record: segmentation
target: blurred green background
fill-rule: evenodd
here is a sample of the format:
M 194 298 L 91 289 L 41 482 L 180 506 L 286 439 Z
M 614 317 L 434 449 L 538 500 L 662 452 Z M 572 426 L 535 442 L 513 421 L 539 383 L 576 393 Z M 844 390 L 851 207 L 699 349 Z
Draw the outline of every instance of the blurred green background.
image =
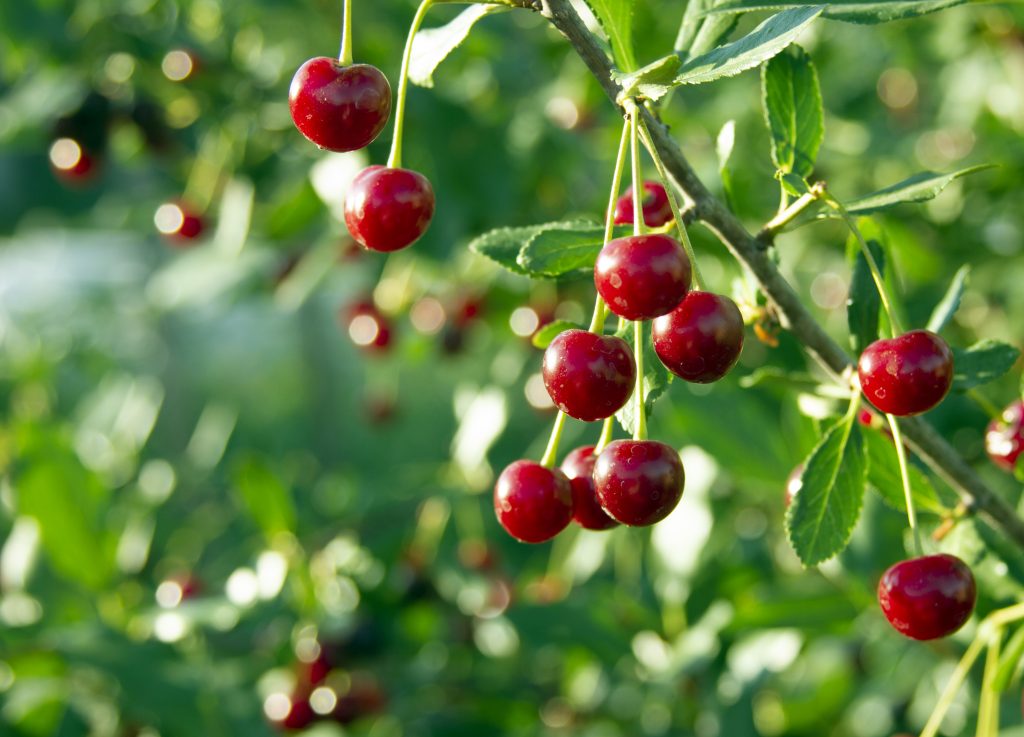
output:
M 435 90 L 410 89 L 404 163 L 427 174 L 438 193 L 437 215 L 422 242 L 390 258 L 353 249 L 338 216 L 346 182 L 362 165 L 385 159 L 391 127 L 364 154 L 324 155 L 295 132 L 287 110 L 287 83 L 302 60 L 338 49 L 340 2 L 188 0 L 33 0 L 0 8 L 0 735 L 120 736 L 274 735 L 292 697 L 311 694 L 310 669 L 331 670 L 310 698 L 317 715 L 309 734 L 422 737 L 472 735 L 637 735 L 882 737 L 921 728 L 975 626 L 936 644 L 912 643 L 891 630 L 876 607 L 873 589 L 882 570 L 904 556 L 904 517 L 870 496 L 850 549 L 818 570 L 803 571 L 784 538 L 785 478 L 819 438 L 816 417 L 835 408 L 770 383 L 743 389 L 741 379 L 763 365 L 802 372 L 806 358 L 785 332 L 776 348 L 749 335 L 740 367 L 713 388 L 675 382 L 652 416 L 651 435 L 682 449 L 688 482 L 680 509 L 653 530 L 567 531 L 549 545 L 518 545 L 494 521 L 490 493 L 496 473 L 514 458 L 541 456 L 552 417 L 528 333 L 551 316 L 583 321 L 594 296 L 588 281 L 531 284 L 466 251 L 467 242 L 487 229 L 602 214 L 621 123 L 568 45 L 536 14 L 518 10 L 485 19 L 435 75 Z M 948 335 L 955 346 L 990 337 L 1021 345 L 1024 224 L 1024 36 L 1021 6 L 975 5 L 878 27 L 819 21 L 800 40 L 818 65 L 826 107 L 826 137 L 817 172 L 839 197 L 853 198 L 925 169 L 947 171 L 985 162 L 1000 166 L 956 181 L 937 200 L 882 216 L 910 324 L 921 326 L 960 265 L 972 265 L 971 284 Z M 778 201 L 755 73 L 678 91 L 664 117 L 711 189 L 722 189 L 714 142 L 724 123 L 735 120 L 736 147 L 730 161 L 732 207 L 753 230 L 771 216 Z M 782 269 L 824 324 L 844 341 L 847 269 L 842 225 L 824 220 L 778 239 Z M 969 518 L 942 543 L 971 562 L 979 581 L 981 614 L 1022 595 L 1024 555 Z M 412 2 L 355 0 L 355 58 L 378 65 L 395 84 Z M 1017 504 L 1020 484 L 989 465 L 982 444 L 987 415 L 962 396 L 952 396 L 929 417 L 995 488 Z M 642 63 L 670 50 L 683 4 L 637 1 L 636 40 Z M 202 211 L 208 228 L 194 248 L 168 242 L 152 226 L 158 205 L 183 198 Z M 718 290 L 753 297 L 753 288 L 708 230 L 692 232 L 705 276 Z M 352 305 L 370 301 L 391 327 L 386 350 L 359 348 L 349 332 Z M 67 135 L 79 140 L 95 161 L 89 177 L 71 180 L 51 165 L 51 145 Z M 976 682 L 950 712 L 944 734 L 974 734 Z M 1021 735 L 1019 683 L 1001 700 L 1005 735 Z M 982 389 L 1000 407 L 1018 395 L 1016 374 Z M 596 439 L 598 430 L 570 420 L 563 451 Z M 426 25 L 451 18 L 458 8 L 437 8 Z

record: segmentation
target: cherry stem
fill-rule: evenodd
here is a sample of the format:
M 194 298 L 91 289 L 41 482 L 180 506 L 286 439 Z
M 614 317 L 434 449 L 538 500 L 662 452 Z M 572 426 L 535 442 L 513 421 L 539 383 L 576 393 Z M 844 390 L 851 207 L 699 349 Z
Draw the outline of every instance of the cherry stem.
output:
M 639 142 L 639 110 L 634 100 L 627 100 L 626 107 L 629 118 L 629 124 L 631 151 L 634 236 L 644 235 L 646 225 L 642 207 L 643 180 L 641 176 Z M 638 320 L 633 322 L 634 336 L 634 353 L 637 373 L 634 393 L 636 404 L 636 422 L 633 435 L 635 440 L 645 440 L 647 436 L 643 382 L 644 376 L 643 353 L 644 346 L 643 337 L 643 321 Z
M 608 208 L 606 218 L 603 243 L 607 244 L 612 238 L 614 231 L 615 210 L 625 164 L 625 160 L 630 129 L 630 123 L 626 121 L 623 127 L 614 167 Z M 588 331 L 599 334 L 603 333 L 607 312 L 605 304 L 599 293 L 596 300 L 592 319 Z
M 343 0 L 343 21 L 341 47 L 339 56 L 339 60 L 342 65 L 351 65 L 353 60 L 352 43 L 351 0 Z
M 903 329 L 893 307 L 894 303 L 889 293 L 878 265 L 854 219 L 842 204 L 834 198 L 827 190 L 823 189 L 822 196 L 825 202 L 837 212 L 844 221 L 857 241 L 871 273 L 885 310 L 889 320 L 891 330 L 894 337 L 903 334 Z
M 668 196 L 668 200 L 678 232 L 680 236 L 680 240 L 689 258 L 692 268 L 694 284 L 698 291 L 704 291 L 706 284 L 698 265 L 695 253 L 686 228 L 676 197 L 675 187 L 669 176 L 651 137 L 645 121 L 640 119 L 641 133 L 644 143 L 654 163 Z
M 593 450 L 593 454 L 595 457 L 600 454 L 612 439 L 614 430 L 614 416 L 605 419 L 603 424 L 602 431 L 597 444 Z
M 401 166 L 402 146 L 407 91 L 408 87 L 408 76 L 414 40 L 426 14 L 434 0 L 422 0 L 411 24 L 403 55 L 396 100 L 395 115 L 395 125 L 392 146 L 387 164 L 388 168 L 397 168 Z
M 999 709 L 999 694 L 995 686 L 995 680 L 999 667 L 1001 644 L 1003 636 L 1003 628 L 997 628 L 990 639 L 984 669 L 978 711 L 976 737 L 998 737 Z
M 553 467 L 556 461 L 560 441 L 564 428 L 567 415 L 560 411 L 557 416 L 544 454 L 540 462 L 542 466 L 549 468 Z
M 912 495 L 906 452 L 898 422 L 895 416 L 886 414 L 892 433 L 898 461 L 907 510 L 908 521 L 914 537 L 915 551 L 918 556 L 923 555 L 923 548 Z

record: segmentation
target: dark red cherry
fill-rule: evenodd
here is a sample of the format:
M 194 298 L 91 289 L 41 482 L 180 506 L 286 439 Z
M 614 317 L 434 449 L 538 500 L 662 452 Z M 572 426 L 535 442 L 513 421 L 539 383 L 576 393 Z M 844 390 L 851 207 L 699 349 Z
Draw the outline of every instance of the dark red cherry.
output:
M 519 460 L 508 466 L 499 477 L 494 492 L 494 509 L 499 522 L 511 536 L 523 542 L 538 543 L 551 539 L 568 525 L 572 517 L 572 494 L 569 481 L 560 470 L 547 468 L 530 460 Z
M 80 142 L 72 138 L 57 138 L 50 147 L 49 156 L 52 169 L 58 179 L 71 186 L 81 185 L 87 183 L 93 179 L 99 167 L 99 160 L 87 151 Z
M 947 636 L 957 631 L 970 616 L 975 606 L 976 590 L 974 578 L 969 567 L 957 557 L 946 554 L 937 554 L 902 561 L 889 568 L 878 583 L 878 597 L 883 613 L 895 629 L 906 636 L 918 640 L 929 640 Z
M 582 421 L 593 421 L 609 417 L 623 407 L 631 395 L 636 378 L 636 366 L 628 344 L 623 339 L 613 336 L 598 335 L 581 329 L 573 329 L 560 333 L 545 350 L 542 373 L 545 386 L 554 404 L 567 414 Z
M 915 330 L 891 339 L 881 339 L 869 345 L 861 355 L 858 364 L 858 372 L 864 396 L 879 410 L 890 415 L 903 416 L 920 414 L 936 406 L 948 394 L 953 378 L 953 355 L 947 343 L 936 334 L 926 330 Z
M 649 227 L 660 227 L 673 219 L 673 215 L 666 190 L 659 182 L 645 181 L 643 185 L 644 192 L 642 202 L 642 208 L 645 224 Z M 614 224 L 633 224 L 634 218 L 633 188 L 629 187 L 623 196 L 616 201 Z
M 293 694 L 290 698 L 290 703 L 289 710 L 279 722 L 282 727 L 288 730 L 301 730 L 307 728 L 317 719 L 317 715 L 313 709 L 307 696 L 299 694 Z
M 352 236 L 367 249 L 380 252 L 393 252 L 411 245 L 425 232 L 431 221 L 434 212 L 435 198 L 430 182 L 421 174 L 407 169 L 370 166 L 358 174 L 352 182 L 345 200 L 345 222 Z
M 165 236 L 171 244 L 181 247 L 186 247 L 194 244 L 202 235 L 206 228 L 206 224 L 203 217 L 194 209 L 186 203 L 178 201 L 163 203 L 157 210 L 154 217 L 154 222 L 159 232 Z
M 681 303 L 670 313 L 654 320 L 651 328 L 655 350 L 662 362 L 671 372 L 687 381 L 698 383 L 710 383 L 722 378 L 736 363 L 742 349 L 744 338 L 744 324 L 738 306 L 728 297 L 707 292 L 694 291 L 688 293 Z
M 992 420 L 988 426 L 985 438 L 986 450 L 990 458 L 996 465 L 1004 470 L 1011 472 L 1015 470 L 1018 459 L 1024 449 L 1024 401 L 1017 400 L 1004 409 L 1000 418 Z
M 648 440 L 618 440 L 608 444 L 597 459 L 593 475 L 596 494 L 603 509 L 615 520 L 630 526 L 647 526 L 664 519 L 677 505 L 682 495 L 685 478 L 684 469 L 678 452 L 666 444 Z
M 379 310 L 372 301 L 364 300 L 354 303 L 340 312 L 339 318 L 347 330 L 349 337 L 356 346 L 372 352 L 385 352 L 391 344 L 391 333 L 390 322 Z
M 363 64 L 342 65 L 336 58 L 316 57 L 305 62 L 294 75 L 289 92 L 289 102 L 292 118 L 299 131 L 309 140 L 322 148 L 340 152 L 362 149 L 374 140 L 385 126 L 391 110 L 391 89 L 385 76 L 374 66 Z
M 784 502 L 786 507 L 789 507 L 794 499 L 801 489 L 803 484 L 802 477 L 804 470 L 804 464 L 799 464 L 790 474 L 786 481 Z
M 593 475 L 596 458 L 593 453 L 595 446 L 585 446 L 574 449 L 566 456 L 560 467 L 570 482 L 573 502 L 573 520 L 585 529 L 596 530 L 604 530 L 617 526 L 618 522 L 610 517 L 602 508 L 598 502 L 594 486 Z
M 689 259 L 679 243 L 667 235 L 653 234 L 619 238 L 611 241 L 602 248 L 595 265 L 595 284 L 599 293 L 613 313 L 630 320 L 652 319 L 671 312 L 687 294 L 691 279 L 691 267 Z

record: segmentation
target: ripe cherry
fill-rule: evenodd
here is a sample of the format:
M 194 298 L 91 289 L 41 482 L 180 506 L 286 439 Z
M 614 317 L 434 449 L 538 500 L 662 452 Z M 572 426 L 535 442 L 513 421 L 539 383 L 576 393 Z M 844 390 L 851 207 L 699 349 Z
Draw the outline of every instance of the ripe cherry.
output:
M 573 511 L 571 485 L 561 470 L 547 468 L 530 460 L 519 460 L 508 466 L 499 477 L 494 492 L 494 509 L 499 522 L 511 536 L 523 542 L 538 543 L 551 539 L 565 528 L 571 520 Z
M 585 446 L 574 449 L 566 456 L 560 467 L 570 482 L 573 502 L 573 520 L 585 529 L 596 530 L 604 530 L 617 526 L 618 522 L 610 517 L 601 507 L 596 495 L 593 477 L 594 468 L 597 457 L 593 454 L 594 446 Z
M 671 312 L 685 297 L 690 287 L 691 267 L 689 259 L 679 243 L 667 235 L 652 234 L 619 238 L 606 243 L 597 258 L 594 275 L 597 290 L 613 313 L 630 320 L 652 319 Z
M 582 421 L 593 421 L 609 417 L 623 407 L 631 395 L 636 378 L 636 366 L 628 344 L 622 339 L 615 336 L 598 335 L 581 329 L 573 329 L 560 333 L 545 350 L 542 373 L 545 386 L 554 404 L 567 414 Z
M 999 467 L 1012 473 L 1015 469 L 1019 458 L 1024 449 L 1024 401 L 1017 400 L 1004 409 L 1000 418 L 992 420 L 988 426 L 985 438 L 986 450 L 991 460 Z
M 300 132 L 308 139 L 322 148 L 340 152 L 362 149 L 374 140 L 385 126 L 391 110 L 391 89 L 386 77 L 374 66 L 363 64 L 342 65 L 338 60 L 326 57 L 315 57 L 305 62 L 294 75 L 289 92 L 289 104 L 293 121 Z
M 389 321 L 370 300 L 364 300 L 355 303 L 342 311 L 339 316 L 340 320 L 345 324 L 349 337 L 355 345 L 370 352 L 379 353 L 385 352 L 391 344 L 391 330 Z
M 435 198 L 430 182 L 421 174 L 407 169 L 386 167 L 375 165 L 365 169 L 357 175 L 351 184 L 345 200 L 345 222 L 352 236 L 367 249 L 380 252 L 393 252 L 411 245 L 425 232 L 431 221 L 434 212 Z
M 884 614 L 895 629 L 906 636 L 918 640 L 930 640 L 946 636 L 958 630 L 970 616 L 975 606 L 976 590 L 974 578 L 969 567 L 957 557 L 946 554 L 937 554 L 902 561 L 889 568 L 878 583 L 878 599 Z
M 99 160 L 87 151 L 80 142 L 72 138 L 57 138 L 50 147 L 49 154 L 52 169 L 57 178 L 71 186 L 85 184 L 93 179 L 99 167 Z
M 154 222 L 159 232 L 165 236 L 171 244 L 183 247 L 193 245 L 202 235 L 206 227 L 204 219 L 197 211 L 184 202 L 165 202 L 157 210 L 154 216 Z
M 685 478 L 684 469 L 678 452 L 666 444 L 648 440 L 618 440 L 608 444 L 597 459 L 593 475 L 596 494 L 603 509 L 615 520 L 630 526 L 647 526 L 664 519 L 677 505 L 682 495 Z
M 858 365 L 858 372 L 863 393 L 878 410 L 891 415 L 904 416 L 920 414 L 936 406 L 949 391 L 953 378 L 953 355 L 947 343 L 936 334 L 926 330 L 915 330 L 891 339 L 881 339 L 869 345 L 861 355 Z
M 744 338 L 744 323 L 738 307 L 727 297 L 707 292 L 692 291 L 688 293 L 681 303 L 670 313 L 654 320 L 651 328 L 655 350 L 662 362 L 671 372 L 687 381 L 698 383 L 710 383 L 722 378 L 736 363 L 742 349 Z
M 301 730 L 308 727 L 317 720 L 317 715 L 313 709 L 307 696 L 300 694 L 291 694 L 288 711 L 278 722 L 282 727 L 288 730 Z
M 645 224 L 649 227 L 660 227 L 673 219 L 673 215 L 666 190 L 659 182 L 645 181 L 643 185 L 644 194 L 642 200 L 642 208 Z M 633 188 L 629 187 L 623 196 L 616 201 L 614 224 L 633 224 L 634 218 Z

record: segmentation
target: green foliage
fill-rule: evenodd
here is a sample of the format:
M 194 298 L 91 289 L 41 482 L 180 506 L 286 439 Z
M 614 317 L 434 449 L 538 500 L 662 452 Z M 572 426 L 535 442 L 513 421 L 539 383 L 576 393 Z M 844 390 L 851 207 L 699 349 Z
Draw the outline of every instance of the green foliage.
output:
M 794 173 L 805 178 L 810 176 L 820 146 L 824 137 L 824 115 L 820 88 L 816 70 L 808 54 L 798 45 L 793 44 L 786 50 L 772 58 L 762 69 L 762 100 L 768 125 L 772 138 L 772 159 L 778 171 L 786 173 Z
M 636 67 L 633 36 L 633 21 L 635 0 L 586 0 L 587 4 L 593 12 L 609 40 L 616 65 L 621 69 L 629 71 Z
M 645 412 L 649 420 L 655 403 L 665 392 L 673 378 L 672 374 L 663 365 L 654 350 L 651 338 L 651 321 L 645 321 L 642 326 L 644 339 L 643 356 L 643 385 Z M 637 403 L 634 398 L 628 401 L 625 406 L 616 413 L 615 417 L 624 431 L 630 435 L 634 433 L 639 419 Z M 633 324 L 629 323 L 615 334 L 626 341 L 631 351 L 635 353 L 635 337 Z
M 954 348 L 954 375 L 953 388 L 957 390 L 968 390 L 997 379 L 1009 371 L 1020 357 L 1020 350 L 1008 344 L 992 340 L 984 340 L 965 349 Z
M 927 329 L 938 334 L 947 327 L 959 308 L 967 285 L 970 272 L 970 266 L 963 266 L 956 273 L 941 301 L 935 307 L 927 324 Z
M 852 257 L 852 273 L 847 304 L 847 323 L 849 328 L 851 349 L 856 356 L 862 353 L 865 348 L 879 338 L 879 321 L 882 304 L 879 292 L 866 259 L 856 239 L 852 235 L 848 241 L 847 250 Z M 886 260 L 882 244 L 875 240 L 867 240 L 868 248 L 879 270 L 884 277 Z
M 917 17 L 961 4 L 968 0 L 877 0 L 873 1 L 853 0 L 841 0 L 837 2 L 780 2 L 757 0 L 723 0 L 715 4 L 713 13 L 732 13 L 785 8 L 798 8 L 810 5 L 822 7 L 825 17 L 857 23 L 872 24 Z
M 499 5 L 477 4 L 464 9 L 454 20 L 439 28 L 422 29 L 415 37 L 410 58 L 409 78 L 411 82 L 426 88 L 434 87 L 433 74 L 437 67 L 460 45 L 465 41 L 476 22 L 489 14 L 508 9 Z
M 906 512 L 906 504 L 900 471 L 892 439 L 885 431 L 865 431 L 862 433 L 867 460 L 867 482 L 880 496 L 884 502 L 900 512 Z M 914 464 L 908 464 L 912 499 L 916 510 L 920 513 L 943 515 L 949 511 L 940 499 L 934 486 L 926 474 Z

